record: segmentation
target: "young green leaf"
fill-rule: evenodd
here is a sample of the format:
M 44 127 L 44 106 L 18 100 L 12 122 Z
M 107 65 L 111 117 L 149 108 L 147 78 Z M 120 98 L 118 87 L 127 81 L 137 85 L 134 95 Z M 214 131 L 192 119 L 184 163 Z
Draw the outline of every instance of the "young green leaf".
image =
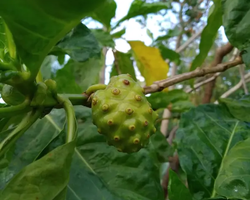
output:
M 204 61 L 206 58 L 214 42 L 217 35 L 218 30 L 222 24 L 222 15 L 221 0 L 213 0 L 214 4 L 214 8 L 212 13 L 211 14 L 208 18 L 208 21 L 206 26 L 203 30 L 201 35 L 201 39 L 199 47 L 199 53 L 195 58 L 192 63 L 190 70 L 191 71 L 195 70 L 197 67 L 201 66 Z
M 91 1 L 85 0 L 78 0 L 66 1 L 54 0 L 48 1 L 38 0 L 32 3 L 28 0 L 11 0 L 7 2 L 0 2 L 0 15 L 4 20 L 8 26 L 13 36 L 17 49 L 18 54 L 21 56 L 22 60 L 29 69 L 31 73 L 30 80 L 34 80 L 44 59 L 54 45 L 74 27 L 79 23 L 81 19 L 96 9 L 106 1 L 100 0 L 95 0 Z
M 180 54 L 170 49 L 163 45 L 158 45 L 158 47 L 164 60 L 169 59 L 171 61 L 175 62 L 176 64 L 180 64 Z
M 233 146 L 240 141 L 249 138 L 250 132 L 250 127 L 244 123 L 236 119 L 230 114 L 226 108 L 220 105 L 210 105 L 208 104 L 193 108 L 189 111 L 183 114 L 181 120 L 179 128 L 176 134 L 176 142 L 181 166 L 187 175 L 188 186 L 194 198 L 198 200 L 214 197 L 215 185 L 215 179 L 217 181 L 222 164 L 228 153 Z
M 5 61 L 6 65 L 9 61 L 12 61 L 9 59 L 16 59 L 16 47 L 14 42 L 13 39 L 12 35 L 7 26 L 7 25 L 4 21 L 0 15 L 0 58 L 1 62 Z M 0 63 L 0 71 L 2 65 Z
M 126 33 L 126 28 L 124 28 L 119 31 L 115 32 L 111 34 L 111 37 L 115 39 L 119 38 Z
M 121 19 L 117 22 L 116 27 L 122 22 L 129 19 L 137 16 L 144 15 L 152 13 L 156 13 L 160 11 L 161 10 L 165 9 L 169 9 L 171 6 L 169 2 L 158 2 L 146 3 L 145 1 L 141 0 L 134 0 L 132 3 L 126 16 Z
M 114 62 L 110 76 L 110 77 L 115 76 L 119 74 L 127 74 L 127 73 L 131 75 L 134 80 L 137 80 L 136 77 L 134 69 L 133 62 L 131 59 L 132 55 L 129 53 L 123 53 L 119 51 L 114 51 L 115 62 Z
M 169 176 L 168 191 L 168 196 L 169 200 L 183 200 L 185 197 L 185 200 L 192 200 L 192 197 L 188 189 L 179 178 L 177 174 L 172 170 L 170 168 L 169 172 Z

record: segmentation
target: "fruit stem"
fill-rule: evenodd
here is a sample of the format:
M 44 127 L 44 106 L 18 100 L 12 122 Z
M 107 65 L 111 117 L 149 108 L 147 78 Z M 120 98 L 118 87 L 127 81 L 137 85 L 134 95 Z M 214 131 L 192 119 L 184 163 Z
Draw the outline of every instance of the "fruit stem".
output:
M 65 110 L 67 119 L 67 130 L 66 143 L 68 143 L 75 140 L 75 139 L 77 135 L 77 126 L 76 119 L 75 115 L 74 108 L 71 102 L 68 98 L 66 98 L 61 95 L 57 95 L 57 99 L 60 104 L 62 104 Z
M 70 102 L 74 105 L 81 105 L 85 106 L 90 107 L 90 104 L 92 103 L 88 102 L 89 95 L 88 95 L 84 93 L 82 94 L 58 94 L 61 96 L 65 98 L 69 99 Z

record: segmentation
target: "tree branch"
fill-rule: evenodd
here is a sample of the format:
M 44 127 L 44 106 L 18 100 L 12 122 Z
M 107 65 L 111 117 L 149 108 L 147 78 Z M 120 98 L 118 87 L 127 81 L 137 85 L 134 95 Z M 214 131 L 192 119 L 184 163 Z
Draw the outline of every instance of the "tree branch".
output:
M 227 44 L 223 46 L 216 51 L 215 57 L 212 63 L 211 62 L 210 68 L 214 68 L 214 66 L 216 66 L 221 63 L 224 57 L 225 56 L 232 51 L 234 47 L 229 43 L 227 43 Z M 212 97 L 213 91 L 215 84 L 216 79 L 208 83 L 205 87 L 205 93 L 202 102 L 203 104 L 208 103 L 209 103 Z
M 197 68 L 196 70 L 178 75 L 162 80 L 154 82 L 152 85 L 144 87 L 145 93 L 146 94 L 152 93 L 156 92 L 161 91 L 166 88 L 177 83 L 197 77 L 199 77 L 209 74 L 226 71 L 227 70 L 233 67 L 243 63 L 242 59 L 239 55 L 234 61 L 230 61 L 225 63 L 219 64 L 212 68 L 208 67 L 204 68 Z

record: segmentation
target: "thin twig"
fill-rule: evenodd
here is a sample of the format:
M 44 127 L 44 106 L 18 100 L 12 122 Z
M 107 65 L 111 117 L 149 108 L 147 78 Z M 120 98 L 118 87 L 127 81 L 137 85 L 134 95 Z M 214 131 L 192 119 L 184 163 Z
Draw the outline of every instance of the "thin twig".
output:
M 185 43 L 178 48 L 176 50 L 177 53 L 179 53 L 186 49 L 189 45 L 191 43 L 200 36 L 203 30 L 202 28 L 201 30 L 196 33 L 189 38 Z
M 219 72 L 218 71 L 215 75 L 207 79 L 206 79 L 203 81 L 196 84 L 195 84 L 193 88 L 190 88 L 190 87 L 185 90 L 186 94 L 187 93 L 193 92 L 192 91 L 197 89 L 202 86 L 216 79 L 221 73 Z
M 231 88 L 223 94 L 222 94 L 220 98 L 225 98 L 227 97 L 236 91 L 240 88 L 241 88 L 243 83 L 242 79 L 241 78 L 240 82 L 233 87 Z M 249 73 L 245 75 L 244 78 L 246 82 L 250 82 L 250 73 Z M 217 102 L 213 102 L 216 104 L 218 104 L 218 101 L 215 101 Z
M 243 64 L 239 66 L 239 72 L 241 77 L 243 89 L 244 89 L 245 94 L 248 94 L 248 89 L 247 88 L 245 79 L 244 74 L 245 73 L 244 70 L 245 64 L 244 66 Z
M 225 63 L 219 64 L 216 66 L 212 68 L 207 68 L 209 67 L 203 68 L 197 68 L 196 70 L 178 75 L 175 76 L 170 78 L 154 82 L 152 85 L 144 87 L 145 93 L 146 94 L 152 93 L 156 92 L 161 91 L 166 88 L 177 83 L 197 77 L 199 77 L 209 74 L 226 71 L 227 70 L 233 67 L 243 63 L 242 59 L 239 55 L 234 61 L 230 61 Z

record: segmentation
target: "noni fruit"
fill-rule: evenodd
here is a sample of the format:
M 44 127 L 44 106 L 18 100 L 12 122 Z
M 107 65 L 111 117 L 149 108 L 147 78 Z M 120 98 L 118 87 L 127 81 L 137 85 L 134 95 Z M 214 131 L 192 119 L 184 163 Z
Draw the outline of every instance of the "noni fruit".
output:
M 116 147 L 118 151 L 130 153 L 138 151 L 148 143 L 150 136 L 156 132 L 156 129 L 154 123 L 157 117 L 157 113 L 153 111 L 144 94 L 143 88 L 128 75 L 123 74 L 121 75 L 112 77 L 106 89 L 96 91 L 92 96 L 92 108 L 93 122 L 97 127 L 99 133 L 106 136 L 108 144 Z

